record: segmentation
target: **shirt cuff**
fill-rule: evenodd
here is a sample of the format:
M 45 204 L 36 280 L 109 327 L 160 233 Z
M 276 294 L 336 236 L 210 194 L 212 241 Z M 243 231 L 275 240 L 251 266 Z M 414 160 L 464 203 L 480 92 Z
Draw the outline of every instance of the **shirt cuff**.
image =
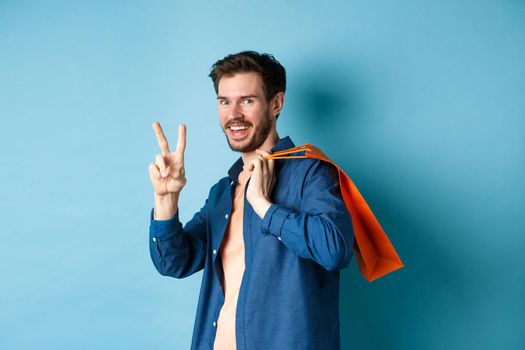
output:
M 279 238 L 281 237 L 281 232 L 283 224 L 288 214 L 288 210 L 285 208 L 277 204 L 272 204 L 268 210 L 263 218 L 262 226 L 262 230 L 264 234 L 270 234 L 275 236 Z
M 162 238 L 172 233 L 176 232 L 178 227 L 180 223 L 178 209 L 173 217 L 167 220 L 154 220 L 154 210 L 152 208 L 150 216 L 150 237 Z

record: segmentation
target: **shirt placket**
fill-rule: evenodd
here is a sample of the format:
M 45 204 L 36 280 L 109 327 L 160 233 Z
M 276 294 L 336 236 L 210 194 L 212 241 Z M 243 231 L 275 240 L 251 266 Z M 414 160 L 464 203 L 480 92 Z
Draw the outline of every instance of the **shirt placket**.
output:
M 237 184 L 235 181 L 231 181 L 230 184 L 229 198 L 227 198 L 228 204 L 223 212 L 219 213 L 224 221 L 224 223 L 219 232 L 220 238 L 213 240 L 215 245 L 212 249 L 212 264 L 216 280 L 219 285 L 217 296 L 217 302 L 215 307 L 213 320 L 211 325 L 212 329 L 212 334 L 210 347 L 213 349 L 217 328 L 217 323 L 221 309 L 224 303 L 225 298 L 223 285 L 224 277 L 224 272 L 222 266 L 219 252 L 221 244 L 228 226 L 232 211 L 232 204 L 235 188 Z

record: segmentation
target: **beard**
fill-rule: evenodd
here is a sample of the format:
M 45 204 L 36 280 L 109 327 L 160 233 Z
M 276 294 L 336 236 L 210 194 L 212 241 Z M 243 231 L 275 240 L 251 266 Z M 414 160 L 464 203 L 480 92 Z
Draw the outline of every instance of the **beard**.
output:
M 230 149 L 236 152 L 252 152 L 259 148 L 264 142 L 266 140 L 272 129 L 272 123 L 271 119 L 269 115 L 266 116 L 258 127 L 253 127 L 252 123 L 243 122 L 242 124 L 247 125 L 253 129 L 252 135 L 248 140 L 246 144 L 234 145 L 230 140 L 227 134 L 226 130 L 231 124 L 236 125 L 236 119 L 227 124 L 223 131 L 225 134 Z

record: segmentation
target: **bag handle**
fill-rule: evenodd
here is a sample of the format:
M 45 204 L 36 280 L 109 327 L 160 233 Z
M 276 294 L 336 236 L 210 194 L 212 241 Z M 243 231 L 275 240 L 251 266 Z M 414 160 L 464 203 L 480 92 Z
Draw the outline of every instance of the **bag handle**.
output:
M 306 156 L 305 155 L 299 156 L 289 156 L 289 154 L 291 154 L 299 152 L 311 152 L 311 148 L 308 148 L 309 144 L 305 144 L 281 151 L 277 151 L 263 158 L 267 160 L 276 159 L 283 159 L 302 158 L 306 158 Z

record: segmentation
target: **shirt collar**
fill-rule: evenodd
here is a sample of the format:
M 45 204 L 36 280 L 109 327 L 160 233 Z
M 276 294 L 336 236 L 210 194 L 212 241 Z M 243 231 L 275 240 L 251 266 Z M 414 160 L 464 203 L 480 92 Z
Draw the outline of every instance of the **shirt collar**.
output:
M 229 170 L 228 173 L 230 180 L 236 183 L 239 175 L 242 170 L 244 164 L 241 156 L 232 166 Z M 289 136 L 280 139 L 279 143 L 278 143 L 271 149 L 271 153 L 287 149 L 294 147 L 295 145 Z

